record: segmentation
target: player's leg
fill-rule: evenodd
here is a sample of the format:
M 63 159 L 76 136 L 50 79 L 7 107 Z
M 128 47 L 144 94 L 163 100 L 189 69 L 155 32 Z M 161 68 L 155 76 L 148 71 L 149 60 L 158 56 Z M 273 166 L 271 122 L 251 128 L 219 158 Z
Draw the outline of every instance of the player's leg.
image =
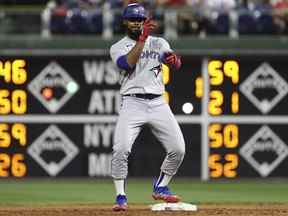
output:
M 161 172 L 159 177 L 157 181 L 154 186 L 154 193 L 153 195 L 154 199 L 159 199 L 163 200 L 167 202 L 177 202 L 181 199 L 177 196 L 170 193 L 168 186 L 169 182 L 176 173 L 183 160 L 185 153 L 185 144 L 182 132 L 169 106 L 165 102 L 160 105 L 154 107 L 149 119 L 149 124 L 153 133 L 163 145 L 167 153 L 161 167 Z
M 127 205 L 127 200 L 125 190 L 125 180 L 127 176 L 128 172 L 128 157 L 131 151 L 132 146 L 142 127 L 146 120 L 143 113 L 142 104 L 140 104 L 132 98 L 124 98 L 123 102 L 117 122 L 115 129 L 114 136 L 113 149 L 111 165 L 111 173 L 114 183 L 116 194 L 116 203 L 113 207 L 113 210 L 117 211 L 126 210 L 128 206 Z

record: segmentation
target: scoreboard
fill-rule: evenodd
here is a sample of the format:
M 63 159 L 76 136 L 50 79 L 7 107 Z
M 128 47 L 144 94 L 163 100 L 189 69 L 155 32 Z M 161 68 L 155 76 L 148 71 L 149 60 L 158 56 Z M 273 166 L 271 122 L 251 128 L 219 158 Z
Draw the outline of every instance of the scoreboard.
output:
M 92 50 L 78 53 L 62 52 L 56 50 L 49 53 L 26 53 L 1 56 L 0 61 L 0 178 L 13 177 L 17 178 L 50 176 L 55 177 L 96 177 L 109 176 L 113 134 L 121 99 L 119 93 L 118 72 L 105 51 L 99 52 Z M 287 95 L 288 91 L 287 56 L 274 56 L 258 54 L 254 56 L 240 55 L 214 56 L 189 53 L 182 53 L 183 66 L 180 71 L 171 71 L 163 64 L 163 78 L 166 88 L 165 96 L 180 125 L 184 135 L 187 153 L 178 175 L 188 177 L 198 177 L 204 180 L 219 179 L 287 177 L 286 167 L 288 166 L 288 136 L 286 130 L 288 123 L 288 104 Z M 158 175 L 160 165 L 165 154 L 164 149 L 145 127 L 133 146 L 129 166 L 130 176 L 145 176 Z
M 209 157 L 204 162 L 208 161 L 208 167 L 202 176 L 204 179 L 213 178 L 263 177 L 286 177 L 285 168 L 288 164 L 287 157 L 288 152 L 287 145 L 287 137 L 284 131 L 287 126 L 287 94 L 288 90 L 285 57 L 257 56 L 250 57 L 239 56 L 217 59 L 211 58 L 207 59 L 205 68 L 207 69 L 205 82 L 207 95 L 204 99 L 206 114 L 206 121 L 207 127 L 204 127 L 204 138 L 208 134 L 205 156 Z

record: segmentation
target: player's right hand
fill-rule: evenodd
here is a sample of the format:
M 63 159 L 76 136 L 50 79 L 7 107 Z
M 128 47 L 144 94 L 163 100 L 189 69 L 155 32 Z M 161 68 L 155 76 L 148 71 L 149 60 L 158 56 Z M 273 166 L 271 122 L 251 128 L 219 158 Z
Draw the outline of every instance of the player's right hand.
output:
M 154 21 L 153 21 L 151 17 L 150 17 L 146 19 L 143 25 L 143 27 L 141 35 L 139 37 L 138 41 L 141 42 L 145 42 L 149 35 L 150 35 L 152 29 L 153 30 L 156 26 L 156 25 Z

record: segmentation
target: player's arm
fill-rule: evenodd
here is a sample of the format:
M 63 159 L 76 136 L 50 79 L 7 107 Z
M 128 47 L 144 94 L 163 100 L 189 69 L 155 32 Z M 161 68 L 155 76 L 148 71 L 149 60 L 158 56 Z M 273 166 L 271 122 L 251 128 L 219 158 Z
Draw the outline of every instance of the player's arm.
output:
M 138 41 L 135 45 L 130 51 L 128 54 L 120 56 L 117 61 L 117 66 L 122 69 L 128 72 L 132 72 L 134 69 L 139 58 L 144 47 L 144 43 Z
M 138 40 L 135 45 L 130 51 L 129 53 L 120 57 L 117 62 L 118 67 L 119 67 L 127 71 L 132 71 L 135 67 L 143 50 L 145 43 L 145 42 L 149 35 L 152 29 L 154 29 L 156 25 L 155 24 L 150 17 L 144 22 L 143 27 L 143 29 L 141 35 L 140 35 Z
M 144 46 L 145 43 L 143 42 L 137 41 L 137 43 L 135 45 L 126 56 L 127 62 L 130 67 L 134 67 L 138 61 L 141 54 L 143 50 Z

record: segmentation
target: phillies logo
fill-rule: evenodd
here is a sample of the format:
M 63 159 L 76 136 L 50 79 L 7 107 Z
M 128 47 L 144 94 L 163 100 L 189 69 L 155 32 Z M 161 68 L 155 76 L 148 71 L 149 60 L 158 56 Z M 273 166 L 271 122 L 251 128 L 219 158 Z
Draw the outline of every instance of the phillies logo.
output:
M 288 92 L 288 85 L 284 79 L 267 63 L 263 63 L 240 85 L 240 90 L 263 114 L 267 114 L 273 107 L 277 105 Z
M 268 176 L 273 170 L 277 168 L 280 163 L 287 157 L 288 153 L 288 147 L 268 126 L 264 126 L 253 135 L 253 137 L 249 139 L 247 143 L 240 149 L 240 153 L 242 157 L 246 159 L 249 164 L 251 164 L 254 169 L 263 177 Z
M 76 156 L 79 152 L 79 150 L 73 142 L 55 125 L 52 125 L 42 133 L 29 147 L 27 151 L 30 156 L 51 176 L 55 176 L 63 170 Z
M 78 85 L 72 78 L 60 65 L 55 62 L 52 62 L 46 66 L 30 83 L 28 87 L 29 91 L 41 102 L 43 106 L 52 113 L 56 113 L 74 94 L 78 91 L 79 87 Z

